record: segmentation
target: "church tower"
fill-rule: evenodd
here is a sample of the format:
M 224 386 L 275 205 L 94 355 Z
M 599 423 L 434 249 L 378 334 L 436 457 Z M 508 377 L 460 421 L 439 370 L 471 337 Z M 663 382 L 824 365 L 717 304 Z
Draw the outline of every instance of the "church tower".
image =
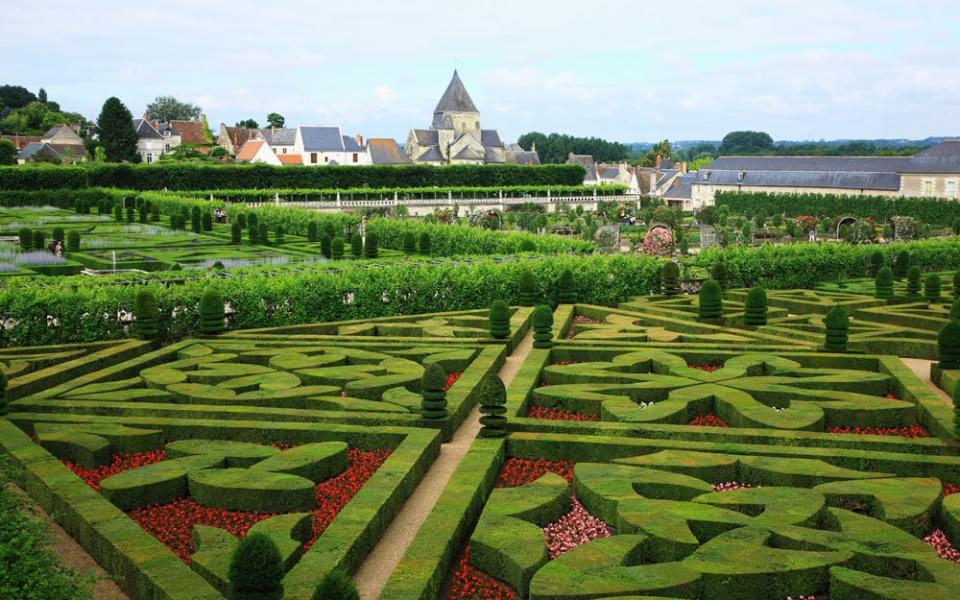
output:
M 452 129 L 457 136 L 466 132 L 470 132 L 480 136 L 480 115 L 455 69 L 452 79 L 434 111 L 432 129 L 438 130 L 443 129 Z

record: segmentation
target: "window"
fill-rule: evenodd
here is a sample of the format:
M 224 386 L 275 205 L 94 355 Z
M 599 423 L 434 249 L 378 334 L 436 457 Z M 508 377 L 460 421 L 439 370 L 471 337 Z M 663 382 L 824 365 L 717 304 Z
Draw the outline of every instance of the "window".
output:
M 924 180 L 922 183 L 922 192 L 923 196 L 932 196 L 934 193 L 934 182 L 931 180 Z
M 329 162 L 329 157 L 325 156 L 324 159 L 324 163 Z
M 287 152 L 287 148 L 283 148 L 282 151 L 282 153 L 286 154 Z
M 152 163 L 153 157 L 152 153 L 147 153 L 146 156 L 146 163 L 148 164 Z
M 946 183 L 946 196 L 949 198 L 957 198 L 957 180 L 948 180 Z
M 169 152 L 170 150 L 170 144 L 168 143 L 166 144 L 165 145 L 165 151 Z
M 317 153 L 311 153 L 310 157 L 311 159 L 311 164 L 316 164 L 317 162 Z
M 353 153 L 352 158 L 352 162 L 354 163 L 358 163 L 358 155 L 357 153 Z

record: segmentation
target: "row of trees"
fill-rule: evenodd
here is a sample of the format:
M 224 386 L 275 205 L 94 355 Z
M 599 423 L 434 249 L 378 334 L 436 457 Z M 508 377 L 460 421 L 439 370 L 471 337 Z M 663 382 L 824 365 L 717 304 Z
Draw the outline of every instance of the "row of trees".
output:
M 4 85 L 0 87 L 0 132 L 8 134 L 33 135 L 41 135 L 55 125 L 62 123 L 85 123 L 85 118 L 77 113 L 63 111 L 58 103 L 49 100 L 46 91 L 41 87 L 36 95 L 22 86 Z
M 555 164 L 566 163 L 569 153 L 590 155 L 598 162 L 616 162 L 626 160 L 629 154 L 629 148 L 624 144 L 593 137 L 587 138 L 555 133 L 545 134 L 533 131 L 520 136 L 517 143 L 526 150 L 530 150 L 535 146 L 540 158 L 541 163 L 551 163 Z

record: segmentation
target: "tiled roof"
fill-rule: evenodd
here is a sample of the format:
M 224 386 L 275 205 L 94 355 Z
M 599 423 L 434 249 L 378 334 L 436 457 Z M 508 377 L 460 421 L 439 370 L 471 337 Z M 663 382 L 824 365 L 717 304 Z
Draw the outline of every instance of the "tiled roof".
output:
M 457 153 L 454 158 L 464 160 L 484 160 L 486 153 L 482 150 L 468 146 L 466 146 Z
M 368 150 L 373 164 L 407 164 L 411 162 L 410 158 L 402 151 L 395 140 L 391 138 L 370 138 L 367 143 Z
M 344 135 L 342 139 L 344 150 L 347 152 L 363 152 L 363 149 L 356 139 L 356 138 Z
M 181 142 L 185 144 L 206 144 L 208 141 L 205 135 L 203 121 L 193 121 L 171 120 L 169 124 L 181 134 Z
M 236 156 L 236 160 L 239 161 L 248 162 L 252 160 L 260 149 L 266 142 L 259 140 L 247 141 L 240 149 Z
M 522 150 L 518 151 L 514 150 L 506 150 L 506 163 L 525 165 L 539 165 L 540 163 L 538 152 L 533 151 L 526 151 Z
M 946 140 L 930 147 L 922 151 L 915 155 L 917 157 L 930 157 L 953 156 L 960 156 L 960 139 L 955 140 Z
M 709 165 L 712 170 L 781 171 L 812 171 L 823 172 L 827 171 L 846 172 L 883 172 L 894 173 L 901 172 L 910 163 L 911 157 L 786 157 L 764 156 L 720 156 Z
M 692 185 L 696 179 L 696 173 L 682 175 L 676 178 L 671 186 L 664 192 L 663 197 L 667 199 L 682 199 L 687 200 L 692 198 Z
M 504 145 L 497 130 L 485 129 L 481 131 L 481 142 L 484 146 L 491 147 L 500 147 Z
M 221 125 L 222 129 L 225 129 L 227 136 L 235 149 L 241 148 L 254 134 L 258 130 L 239 127 L 232 127 Z
M 419 145 L 424 146 L 433 146 L 438 145 L 439 141 L 438 131 L 431 129 L 414 129 L 413 131 Z
M 15 145 L 18 151 L 21 150 L 29 144 L 34 142 L 38 143 L 42 141 L 42 136 L 3 135 L 0 135 L 0 139 L 9 141 Z
M 302 155 L 298 154 L 278 154 L 277 156 L 282 164 L 287 165 L 302 165 L 303 163 Z
M 444 158 L 436 147 L 430 147 L 417 158 L 417 162 L 445 162 Z

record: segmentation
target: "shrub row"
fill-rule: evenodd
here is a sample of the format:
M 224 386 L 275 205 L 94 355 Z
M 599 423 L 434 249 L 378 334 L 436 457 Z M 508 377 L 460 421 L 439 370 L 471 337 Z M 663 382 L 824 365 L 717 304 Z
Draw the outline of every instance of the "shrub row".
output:
M 591 196 L 595 191 L 598 196 L 620 195 L 624 193 L 626 186 L 618 185 L 585 186 L 581 185 L 516 185 L 495 187 L 485 186 L 427 187 L 399 188 L 394 187 L 338 189 L 334 188 L 318 189 L 287 188 L 283 189 L 228 189 L 193 191 L 191 193 L 229 202 L 256 202 L 273 201 L 276 195 L 283 201 L 321 201 L 334 202 L 339 194 L 342 200 L 352 199 L 361 200 L 393 199 L 395 193 L 400 201 L 423 198 L 430 199 L 437 198 L 444 199 L 450 194 L 454 202 L 461 198 L 482 197 L 496 197 L 502 192 L 504 198 L 513 198 L 522 197 L 527 194 L 545 196 L 549 190 L 552 196 Z
M 80 188 L 98 186 L 142 190 L 201 190 L 251 188 L 257 189 L 286 188 L 317 189 L 442 187 L 473 186 L 495 187 L 521 185 L 582 185 L 585 171 L 578 165 L 547 165 L 532 167 L 513 165 L 459 165 L 437 166 L 428 165 L 376 166 L 275 167 L 267 165 L 220 165 L 174 164 L 138 165 L 93 163 L 88 165 L 70 167 L 26 166 L 0 168 L 0 190 L 22 190 Z
M 366 232 L 375 232 L 384 247 L 402 250 L 404 238 L 410 233 L 418 240 L 425 233 L 430 237 L 432 254 L 441 256 L 511 254 L 523 251 L 532 244 L 535 251 L 544 254 L 555 254 L 571 251 L 580 253 L 591 252 L 595 247 L 595 243 L 572 238 L 552 235 L 538 235 L 527 233 L 493 231 L 465 225 L 459 226 L 431 224 L 418 220 L 402 220 L 381 218 L 370 221 L 366 226 Z

